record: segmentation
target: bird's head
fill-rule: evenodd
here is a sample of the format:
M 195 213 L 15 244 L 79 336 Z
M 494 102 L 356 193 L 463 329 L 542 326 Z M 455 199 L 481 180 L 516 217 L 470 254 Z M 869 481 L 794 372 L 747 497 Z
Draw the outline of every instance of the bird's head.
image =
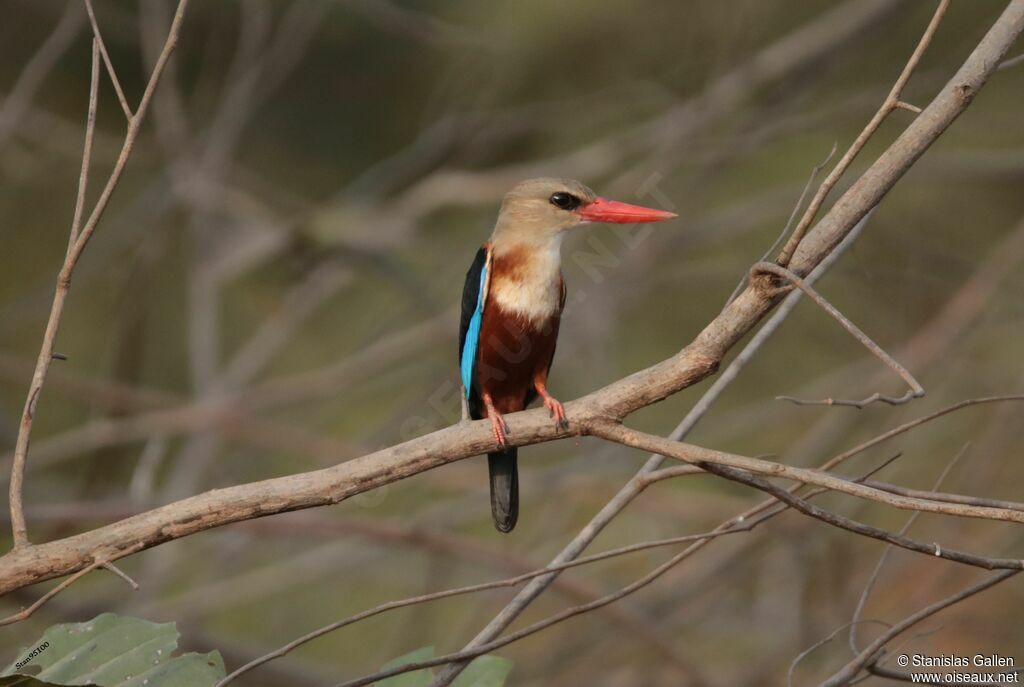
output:
M 675 217 L 674 213 L 615 201 L 598 196 L 589 188 L 578 181 L 553 178 L 537 178 L 521 182 L 505 195 L 496 228 L 496 235 L 502 234 L 510 238 L 533 239 L 554 238 L 566 230 L 584 223 L 603 222 L 626 224 L 661 221 Z

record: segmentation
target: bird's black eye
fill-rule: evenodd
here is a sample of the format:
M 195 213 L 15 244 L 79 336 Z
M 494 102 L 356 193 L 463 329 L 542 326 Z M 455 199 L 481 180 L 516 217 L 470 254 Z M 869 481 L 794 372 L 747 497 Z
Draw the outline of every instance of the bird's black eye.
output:
M 549 199 L 550 202 L 557 207 L 564 210 L 572 210 L 580 205 L 580 200 L 571 194 L 564 192 L 555 192 Z

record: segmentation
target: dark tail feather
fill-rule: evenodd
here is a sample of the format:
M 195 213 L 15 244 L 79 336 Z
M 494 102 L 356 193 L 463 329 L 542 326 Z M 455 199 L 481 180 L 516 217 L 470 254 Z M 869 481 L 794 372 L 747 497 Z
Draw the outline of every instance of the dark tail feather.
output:
M 501 532 L 508 533 L 515 527 L 518 517 L 519 502 L 517 460 L 517 448 L 511 448 L 505 451 L 488 454 L 488 461 L 490 484 L 490 492 L 492 515 L 496 529 Z

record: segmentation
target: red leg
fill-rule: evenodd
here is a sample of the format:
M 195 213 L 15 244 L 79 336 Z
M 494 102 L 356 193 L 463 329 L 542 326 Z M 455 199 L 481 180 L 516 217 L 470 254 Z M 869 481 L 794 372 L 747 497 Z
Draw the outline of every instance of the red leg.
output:
M 537 375 L 534 380 L 534 385 L 537 392 L 543 400 L 545 406 L 555 420 L 556 424 L 559 428 L 568 428 L 568 423 L 565 411 L 562 403 L 549 394 L 546 388 L 546 380 L 542 375 Z
M 495 439 L 500 446 L 505 447 L 507 444 L 507 434 L 509 431 L 507 424 L 502 416 L 497 410 L 489 393 L 484 392 L 482 396 L 487 413 L 492 425 L 492 432 Z

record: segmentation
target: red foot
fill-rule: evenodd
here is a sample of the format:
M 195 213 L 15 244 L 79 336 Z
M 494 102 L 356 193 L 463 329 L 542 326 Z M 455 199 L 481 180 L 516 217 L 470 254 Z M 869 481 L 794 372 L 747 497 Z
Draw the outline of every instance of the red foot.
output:
M 569 426 L 563 404 L 556 399 L 548 395 L 544 400 L 544 405 L 549 411 L 551 415 L 555 420 L 557 426 L 563 428 Z
M 564 429 L 568 427 L 568 423 L 563 404 L 556 399 L 547 392 L 546 385 L 542 379 L 535 379 L 534 385 L 538 393 L 542 398 L 545 407 L 549 410 L 551 417 L 555 419 L 556 425 L 559 429 Z
M 507 436 L 509 432 L 509 428 L 502 415 L 497 411 L 489 394 L 484 393 L 483 398 L 484 402 L 492 427 L 492 433 L 497 443 L 502 447 L 506 447 L 508 443 Z
M 501 447 L 505 447 L 508 443 L 507 439 L 508 427 L 502 415 L 495 412 L 494 414 L 490 414 L 489 417 L 492 427 L 492 433 L 496 441 Z

